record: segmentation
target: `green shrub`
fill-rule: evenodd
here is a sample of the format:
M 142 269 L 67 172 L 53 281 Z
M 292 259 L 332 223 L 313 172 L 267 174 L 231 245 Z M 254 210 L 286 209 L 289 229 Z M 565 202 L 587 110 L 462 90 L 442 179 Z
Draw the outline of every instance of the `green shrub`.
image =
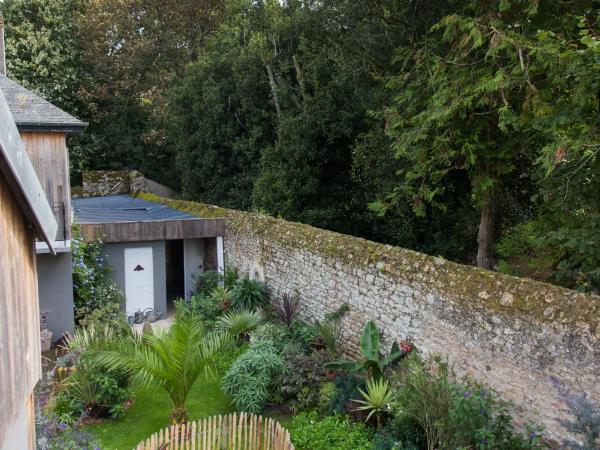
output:
M 250 333 L 250 340 L 253 344 L 258 342 L 267 341 L 272 343 L 281 351 L 288 342 L 289 340 L 289 334 L 287 329 L 284 325 L 268 322 L 259 326 Z
M 247 351 L 249 347 L 248 343 L 244 343 L 239 345 L 232 341 L 230 341 L 218 352 L 212 358 L 211 366 L 219 376 L 223 376 L 228 371 L 235 361 Z
M 364 389 L 365 385 L 365 379 L 354 374 L 342 374 L 334 379 L 335 392 L 331 399 L 329 406 L 329 413 L 332 414 L 349 412 L 354 408 L 353 399 L 357 398 L 361 395 L 359 389 Z
M 206 271 L 194 275 L 193 290 L 193 295 L 199 295 L 208 296 L 219 284 L 221 280 L 221 275 L 216 271 Z
M 267 323 L 258 327 L 249 335 L 252 342 L 265 340 L 270 341 L 283 353 L 290 351 L 301 351 L 308 354 L 311 350 L 311 344 L 315 335 L 315 329 L 309 324 L 298 320 L 293 322 L 291 328 L 289 328 L 283 325 L 274 323 Z
M 310 413 L 302 413 L 294 417 L 288 427 L 291 434 L 292 442 L 297 450 L 371 450 L 373 446 L 372 434 L 362 423 L 352 424 L 345 416 L 331 416 L 320 419 L 314 411 Z
M 281 385 L 281 375 L 286 371 L 285 362 L 272 342 L 264 341 L 255 343 L 234 362 L 223 378 L 223 389 L 232 396 L 234 404 L 237 410 L 253 413 L 260 413 L 264 408 L 268 400 L 273 398 L 279 393 Z
M 52 399 L 52 410 L 60 422 L 70 425 L 74 424 L 83 412 L 83 406 L 80 401 L 68 395 L 64 391 L 59 393 Z
M 302 348 L 306 352 L 310 351 L 312 345 L 317 335 L 317 332 L 314 326 L 306 322 L 299 320 L 294 320 L 291 328 L 289 334 L 290 342 Z
M 217 271 L 209 270 L 192 276 L 194 280 L 192 294 L 196 294 L 208 296 L 219 286 L 222 286 L 227 289 L 231 289 L 235 284 L 238 278 L 237 268 L 229 268 L 225 270 L 224 274 L 221 274 Z
M 518 433 L 513 427 L 508 405 L 499 399 L 495 393 L 470 383 L 462 384 L 454 382 L 447 365 L 438 361 L 436 371 L 430 371 L 417 357 L 410 357 L 407 362 L 398 393 L 397 416 L 411 418 L 419 424 L 426 438 L 428 448 L 463 448 L 520 450 L 540 448 L 538 433 L 531 433 L 526 437 Z
M 406 449 L 416 449 L 427 448 L 427 440 L 422 428 L 418 422 L 412 417 L 402 414 L 398 414 L 391 418 L 387 425 L 376 435 L 375 442 L 380 444 L 379 448 L 383 449 L 387 448 L 385 442 L 388 446 L 392 443 L 399 443 L 399 448 Z M 390 446 L 391 450 L 396 447 Z
M 222 300 L 219 296 L 206 295 L 204 294 L 198 293 L 185 300 L 181 299 L 176 302 L 177 313 L 182 316 L 186 316 L 193 315 L 199 318 L 209 324 L 214 322 L 223 312 L 224 307 Z
M 237 268 L 233 267 L 234 268 L 229 268 L 225 269 L 223 276 L 222 274 L 223 285 L 225 288 L 230 289 L 234 286 L 238 279 L 238 273 Z
M 321 383 L 319 387 L 319 397 L 317 403 L 317 408 L 320 414 L 325 415 L 329 413 L 330 405 L 334 396 L 336 392 L 336 387 L 333 381 L 326 381 Z
M 415 445 L 412 441 L 408 440 L 401 441 L 396 437 L 395 433 L 391 432 L 389 428 L 385 428 L 376 432 L 373 439 L 373 450 L 419 450 L 426 447 L 422 445 Z
M 232 306 L 235 308 L 252 310 L 264 307 L 268 304 L 268 293 L 265 283 L 245 277 L 236 282 L 232 290 Z
M 119 322 L 126 322 L 126 317 L 121 308 L 120 303 L 109 302 L 95 309 L 90 309 L 85 306 L 78 309 L 79 325 L 82 327 L 88 327 L 92 326 L 97 327 L 102 327 L 108 324 L 115 324 L 117 327 Z
M 324 365 L 329 361 L 328 353 L 322 352 L 315 352 L 309 355 L 297 351 L 295 352 L 290 352 L 284 356 L 287 369 L 286 373 L 282 378 L 282 385 L 281 390 L 284 397 L 291 401 L 291 408 L 295 412 L 317 407 L 320 394 L 320 385 L 324 381 L 325 373 Z
M 123 405 L 132 395 L 127 377 L 100 368 L 87 362 L 79 362 L 76 367 L 76 371 L 72 372 L 62 383 L 62 388 L 54 404 L 54 412 L 63 419 L 68 417 L 77 418 L 84 412 L 89 416 L 95 418 L 110 417 L 115 418 L 120 417 L 124 411 Z
M 79 230 L 75 227 L 73 231 L 72 259 L 73 277 L 74 311 L 75 322 L 79 325 L 86 321 L 91 322 L 113 317 L 119 306 L 124 303 L 124 295 L 117 286 L 110 278 L 110 267 L 102 255 L 103 243 L 99 238 L 92 242 L 85 242 L 81 237 Z M 88 315 L 92 315 L 91 319 L 87 319 Z

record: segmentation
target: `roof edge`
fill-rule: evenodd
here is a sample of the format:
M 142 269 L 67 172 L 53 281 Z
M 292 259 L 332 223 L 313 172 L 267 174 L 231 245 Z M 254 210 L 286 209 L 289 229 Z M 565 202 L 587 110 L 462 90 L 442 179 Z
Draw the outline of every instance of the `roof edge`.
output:
M 55 255 L 54 240 L 58 227 L 56 220 L 48 202 L 46 196 L 28 155 L 3 93 L 0 89 L 0 154 L 1 170 L 15 196 L 19 197 L 19 203 L 25 215 L 34 226 L 38 234 L 46 243 L 51 253 Z
M 36 122 L 16 122 L 17 128 L 20 131 L 49 132 L 60 132 L 78 134 L 82 133 L 90 124 L 86 122 L 74 123 L 59 123 L 51 124 Z
M 74 216 L 74 223 L 77 225 L 99 225 L 122 224 L 154 223 L 179 222 L 209 221 L 221 220 L 224 219 L 219 217 L 213 218 L 205 218 L 200 217 L 180 218 L 160 219 L 142 220 L 137 220 L 115 221 L 93 222 L 88 222 L 86 221 L 82 222 L 76 221 Z

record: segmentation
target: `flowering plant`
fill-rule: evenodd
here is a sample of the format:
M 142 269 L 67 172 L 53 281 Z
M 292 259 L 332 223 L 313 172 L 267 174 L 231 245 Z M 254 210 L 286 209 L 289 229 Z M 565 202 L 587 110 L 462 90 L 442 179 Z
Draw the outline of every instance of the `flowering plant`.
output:
M 94 436 L 87 432 L 59 420 L 58 416 L 46 412 L 36 415 L 36 427 L 37 449 L 42 450 L 100 450 L 100 447 Z
M 103 243 L 99 238 L 92 242 L 84 242 L 78 229 L 74 227 L 73 232 L 74 239 L 72 251 L 73 265 L 73 284 L 76 322 L 80 324 L 93 310 L 105 310 L 107 316 L 112 316 L 118 308 L 111 307 L 110 305 L 120 305 L 123 301 L 123 295 L 119 288 L 109 279 L 110 269 L 102 253 Z M 105 317 L 109 320 L 113 317 Z

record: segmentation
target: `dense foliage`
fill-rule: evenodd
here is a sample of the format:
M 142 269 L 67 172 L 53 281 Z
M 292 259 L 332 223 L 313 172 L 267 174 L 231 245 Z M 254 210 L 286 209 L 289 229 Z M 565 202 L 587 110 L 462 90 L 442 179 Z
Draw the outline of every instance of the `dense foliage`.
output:
M 55 415 L 48 413 L 36 414 L 36 448 L 40 450 L 79 450 L 83 449 L 100 450 L 100 447 L 95 438 L 88 432 L 72 426 L 58 419 Z
M 394 414 L 399 421 L 410 420 L 417 424 L 418 434 L 413 431 L 409 434 L 415 437 L 423 436 L 428 449 L 440 448 L 519 449 L 530 449 L 543 448 L 539 440 L 539 434 L 533 430 L 527 435 L 519 434 L 514 428 L 508 406 L 492 391 L 477 385 L 468 380 L 460 383 L 452 374 L 445 363 L 433 360 L 433 367 L 426 365 L 415 356 L 411 356 L 406 360 L 403 370 L 399 374 L 397 397 L 393 403 L 397 409 Z M 398 439 L 405 440 L 407 436 L 397 435 Z M 405 427 L 399 427 L 399 431 L 406 431 Z
M 103 244 L 100 239 L 90 242 L 85 242 L 75 227 L 72 249 L 74 312 L 76 324 L 86 326 L 95 324 L 104 327 L 107 321 L 119 320 L 123 315 L 120 309 L 124 301 L 123 294 L 115 283 L 109 278 L 110 267 L 103 254 Z
M 144 386 L 153 386 L 163 389 L 168 393 L 173 405 L 171 416 L 173 423 L 182 423 L 188 420 L 186 402 L 189 393 L 197 379 L 209 369 L 214 357 L 227 342 L 228 335 L 207 330 L 203 323 L 192 316 L 177 316 L 169 329 L 155 334 L 151 330 L 140 333 L 130 331 L 122 336 L 113 336 L 109 339 L 103 336 L 99 330 L 87 329 L 75 336 L 72 342 L 87 341 L 86 349 L 94 363 L 106 369 L 123 375 Z
M 267 341 L 262 341 L 254 344 L 235 361 L 223 377 L 223 388 L 232 396 L 234 404 L 238 410 L 253 413 L 260 413 L 265 407 L 267 402 L 280 387 L 281 377 L 285 370 L 285 365 L 284 361 L 273 344 Z
M 361 424 L 353 424 L 346 418 L 342 416 L 329 416 L 323 419 L 319 418 L 317 414 L 311 413 L 301 413 L 293 419 L 289 426 L 292 437 L 292 441 L 296 449 L 301 450 L 345 450 L 349 449 L 364 450 L 370 450 L 373 448 L 372 437 L 372 432 Z
M 339 231 L 591 292 L 600 291 L 600 240 L 598 95 L 599 12 L 593 0 L 506 0 L 499 2 L 480 0 L 376 0 L 358 3 L 350 0 L 237 0 L 193 2 L 142 0 L 5 0 L 0 6 L 7 23 L 8 74 L 91 123 L 88 132 L 70 144 L 73 180 L 86 168 L 133 168 L 182 190 L 184 197 L 237 208 L 254 209 Z

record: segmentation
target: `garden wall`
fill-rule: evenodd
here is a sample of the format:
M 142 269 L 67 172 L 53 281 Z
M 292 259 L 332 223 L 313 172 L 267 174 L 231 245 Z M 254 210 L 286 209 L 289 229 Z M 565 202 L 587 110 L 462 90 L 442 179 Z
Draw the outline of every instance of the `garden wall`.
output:
M 155 181 L 145 178 L 141 172 L 137 171 L 85 171 L 82 176 L 82 181 L 83 187 L 79 190 L 74 190 L 73 194 L 88 197 L 130 194 L 137 192 L 149 192 L 167 198 L 171 198 L 175 196 L 176 192 L 167 186 L 155 182 Z
M 550 436 L 558 437 L 568 434 L 556 420 L 567 416 L 562 400 L 552 379 L 557 379 L 576 393 L 587 392 L 592 399 L 600 400 L 600 297 L 586 295 L 551 285 L 462 265 L 411 251 L 265 216 L 223 209 L 195 203 L 160 199 L 150 196 L 150 200 L 167 202 L 170 206 L 204 217 L 226 216 L 227 220 L 225 243 L 225 263 L 264 280 L 276 295 L 297 291 L 303 300 L 305 318 L 321 319 L 344 303 L 349 303 L 350 312 L 344 321 L 344 340 L 349 354 L 356 354 L 359 337 L 366 320 L 374 319 L 383 332 L 387 348 L 394 339 L 412 341 L 422 352 L 441 354 L 448 358 L 460 374 L 467 374 L 493 388 L 515 404 L 515 416 L 521 420 L 533 420 L 545 426 Z

